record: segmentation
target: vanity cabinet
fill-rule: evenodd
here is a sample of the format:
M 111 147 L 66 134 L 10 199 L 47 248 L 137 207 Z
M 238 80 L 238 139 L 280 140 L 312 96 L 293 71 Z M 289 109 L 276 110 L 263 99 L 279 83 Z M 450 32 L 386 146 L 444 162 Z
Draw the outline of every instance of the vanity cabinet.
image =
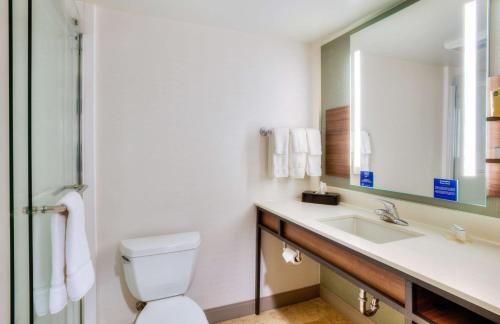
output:
M 385 304 L 404 314 L 407 323 L 500 323 L 500 316 L 462 299 L 367 256 L 311 231 L 261 208 L 257 208 L 257 214 L 256 271 L 255 311 L 257 315 L 260 311 L 260 269 L 261 231 L 266 232 L 300 251 L 306 255 L 332 270 L 345 279 L 371 294 Z

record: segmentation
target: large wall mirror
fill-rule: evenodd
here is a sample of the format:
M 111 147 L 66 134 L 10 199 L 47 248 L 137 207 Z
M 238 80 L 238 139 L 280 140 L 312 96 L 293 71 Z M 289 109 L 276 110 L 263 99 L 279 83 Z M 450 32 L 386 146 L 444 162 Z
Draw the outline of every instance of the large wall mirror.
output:
M 350 185 L 477 205 L 486 205 L 486 180 L 485 171 L 488 61 L 488 0 L 422 0 L 408 2 L 376 22 L 341 37 L 339 43 L 323 50 L 324 64 L 330 64 L 335 71 L 327 72 L 323 79 L 323 107 L 326 111 L 324 125 L 327 138 L 326 153 L 326 174 L 348 177 Z M 341 92 L 345 102 L 335 102 L 332 98 L 338 90 L 331 89 L 335 75 L 347 86 Z M 335 48 L 348 48 L 347 56 L 337 56 L 338 67 L 333 62 Z M 348 172 L 340 166 L 349 163 Z

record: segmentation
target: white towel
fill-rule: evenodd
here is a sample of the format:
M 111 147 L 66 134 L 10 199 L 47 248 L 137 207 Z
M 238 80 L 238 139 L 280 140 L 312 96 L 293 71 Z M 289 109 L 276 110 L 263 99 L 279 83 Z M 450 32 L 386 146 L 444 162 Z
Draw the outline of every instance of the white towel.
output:
M 65 282 L 65 252 L 66 230 L 66 216 L 61 214 L 53 214 L 51 217 L 51 239 L 52 249 L 51 247 L 52 255 L 52 268 L 50 292 L 49 307 L 50 314 L 56 314 L 63 310 L 67 303 L 67 292 Z
M 33 271 L 34 283 L 33 292 L 34 308 L 37 316 L 41 317 L 49 314 L 49 296 L 51 277 L 51 219 L 52 215 L 48 214 L 40 214 L 33 218 Z
M 269 150 L 268 154 L 269 160 L 269 175 L 273 178 L 280 178 L 289 176 L 288 164 L 289 154 L 288 156 L 289 148 L 289 128 L 275 128 L 272 133 L 269 137 Z
M 289 135 L 290 131 L 289 128 L 274 128 L 271 137 L 273 140 L 274 144 L 273 149 L 273 153 L 275 154 L 284 155 L 288 155 L 289 149 Z
M 60 202 L 68 208 L 68 216 L 66 232 L 66 282 L 68 295 L 71 301 L 77 301 L 84 297 L 94 284 L 95 278 L 94 268 L 90 256 L 90 250 L 88 244 L 85 228 L 85 216 L 84 203 L 81 195 L 74 191 L 67 194 Z
M 79 193 L 72 191 L 65 195 L 58 203 L 67 207 L 68 211 L 67 220 L 64 215 L 58 214 L 53 216 L 52 221 L 52 266 L 53 264 L 52 272 L 50 306 L 51 313 L 56 313 L 63 309 L 67 302 L 67 296 L 72 301 L 77 301 L 84 297 L 94 284 L 95 278 L 94 268 L 90 258 L 90 252 L 85 230 L 85 213 L 83 199 Z
M 321 135 L 319 130 L 311 128 L 306 129 L 308 147 L 308 151 L 306 169 L 307 175 L 312 176 L 321 176 L 322 174 L 321 164 L 322 160 L 322 154 Z
M 305 128 L 295 128 L 290 131 L 291 136 L 290 143 L 291 141 L 290 166 L 290 176 L 294 178 L 304 178 L 305 174 L 307 154 L 308 148 L 306 132 Z
M 369 133 L 366 131 L 361 131 L 361 171 L 370 171 L 371 166 L 370 165 L 370 160 L 372 152 L 371 146 L 371 142 Z
M 318 129 L 308 128 L 306 131 L 307 136 L 308 150 L 310 155 L 322 155 L 321 135 Z

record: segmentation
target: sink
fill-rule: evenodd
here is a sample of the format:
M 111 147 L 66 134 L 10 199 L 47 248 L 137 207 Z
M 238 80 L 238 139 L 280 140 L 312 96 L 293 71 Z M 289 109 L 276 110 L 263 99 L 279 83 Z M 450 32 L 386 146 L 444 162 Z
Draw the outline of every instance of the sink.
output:
M 408 230 L 395 228 L 400 225 L 388 224 L 380 224 L 379 222 L 370 220 L 356 216 L 346 216 L 346 217 L 330 219 L 322 219 L 320 222 L 332 227 L 357 236 L 375 243 L 385 243 L 407 239 L 418 237 L 423 235 Z

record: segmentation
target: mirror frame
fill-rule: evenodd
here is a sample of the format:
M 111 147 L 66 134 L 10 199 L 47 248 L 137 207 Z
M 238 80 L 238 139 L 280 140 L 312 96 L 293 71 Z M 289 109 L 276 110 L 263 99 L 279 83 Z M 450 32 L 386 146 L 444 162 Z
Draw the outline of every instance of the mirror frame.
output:
M 428 197 L 405 193 L 400 193 L 387 190 L 371 188 L 366 188 L 350 184 L 350 177 L 346 178 L 331 176 L 325 174 L 321 177 L 321 181 L 325 182 L 330 186 L 396 199 L 462 211 L 493 217 L 500 217 L 497 213 L 500 208 L 500 199 L 487 197 L 486 206 L 461 203 L 436 199 L 432 197 Z M 321 106 L 320 123 L 322 131 L 323 152 L 326 152 L 325 139 L 326 115 L 326 111 L 332 108 L 325 108 L 324 104 L 325 100 L 325 92 L 323 91 L 325 70 L 324 60 L 329 48 L 343 42 L 349 43 L 350 36 L 355 33 L 372 25 L 420 1 L 421 0 L 405 0 L 386 10 L 365 22 L 361 23 L 356 27 L 340 35 L 326 43 L 321 45 L 321 89 Z M 491 0 L 488 0 L 487 7 L 487 27 L 488 51 L 487 56 L 488 76 L 491 76 L 491 29 Z M 350 52 L 350 46 L 347 46 L 347 53 L 341 53 L 347 55 L 346 61 L 349 62 Z M 325 166 L 325 153 L 323 155 L 323 166 Z M 349 74 L 347 74 L 347 81 L 350 82 Z M 350 105 L 350 95 L 349 100 L 346 104 Z

